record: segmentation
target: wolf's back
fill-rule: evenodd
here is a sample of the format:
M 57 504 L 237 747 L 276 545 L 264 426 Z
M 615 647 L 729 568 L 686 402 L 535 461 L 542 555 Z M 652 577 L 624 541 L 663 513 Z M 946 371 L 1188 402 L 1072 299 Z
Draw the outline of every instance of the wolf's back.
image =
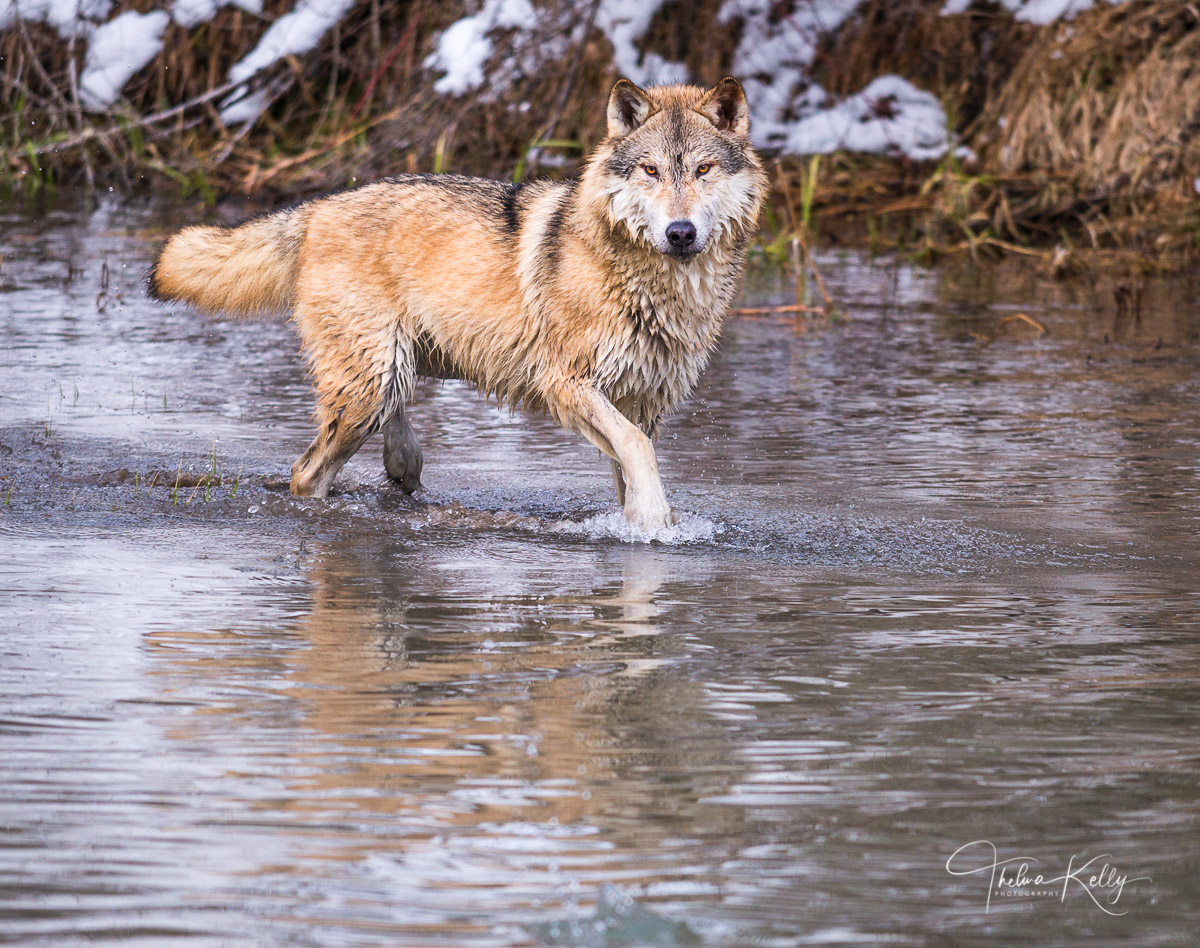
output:
M 171 237 L 159 255 L 150 273 L 150 293 L 156 300 L 185 302 L 202 311 L 250 316 L 289 312 L 293 306 L 300 247 L 304 237 L 307 216 L 302 207 L 253 219 L 235 227 L 195 226 L 186 228 Z

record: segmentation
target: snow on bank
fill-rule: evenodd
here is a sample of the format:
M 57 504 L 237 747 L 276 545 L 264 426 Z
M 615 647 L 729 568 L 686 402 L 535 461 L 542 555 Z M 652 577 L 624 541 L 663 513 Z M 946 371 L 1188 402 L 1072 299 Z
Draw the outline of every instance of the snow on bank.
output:
M 262 0 L 176 0 L 171 6 L 171 17 L 178 25 L 189 29 L 212 20 L 219 8 L 226 5 L 238 7 L 252 14 L 262 16 Z
M 14 26 L 19 19 L 36 22 L 42 22 L 54 28 L 59 35 L 65 38 L 86 36 L 93 27 L 93 21 L 99 21 L 108 16 L 112 6 L 112 0 L 0 0 L 0 31 Z
M 439 34 L 434 51 L 422 62 L 425 68 L 444 74 L 433 85 L 439 94 L 462 96 L 489 84 L 488 99 L 507 87 L 518 70 L 511 69 L 512 62 L 503 64 L 489 77 L 484 70 L 494 51 L 492 33 L 504 30 L 517 30 L 521 71 L 528 75 L 545 63 L 558 58 L 580 41 L 584 24 L 578 16 L 565 22 L 550 9 L 537 10 L 527 0 L 486 0 L 478 13 L 461 18 Z M 641 85 L 688 81 L 686 67 L 652 52 L 641 53 L 636 46 L 665 0 L 601 0 L 596 10 L 595 25 L 611 42 L 614 62 L 620 74 Z
M 1058 20 L 1070 20 L 1080 13 L 1097 5 L 1097 0 L 999 0 L 1000 5 L 1007 9 L 1018 20 L 1040 25 L 1047 25 Z M 963 13 L 971 6 L 972 0 L 948 0 L 941 12 L 945 15 Z
M 804 0 L 782 16 L 777 0 L 724 0 L 717 21 L 729 29 L 740 23 L 741 33 L 730 72 L 742 79 L 751 106 L 753 139 L 758 146 L 799 154 L 846 150 L 901 154 L 917 160 L 941 158 L 950 148 L 945 112 L 936 97 L 895 76 L 881 76 L 857 93 L 832 104 L 825 89 L 807 78 L 822 38 L 837 30 L 859 10 L 864 0 Z M 440 94 L 464 95 L 489 85 L 488 99 L 507 86 L 514 71 L 503 64 L 489 77 L 485 69 L 494 52 L 492 32 L 504 29 L 517 31 L 515 45 L 539 28 L 548 35 L 539 38 L 534 58 L 547 63 L 568 47 L 551 35 L 560 23 L 549 23 L 525 0 L 485 0 L 479 12 L 456 21 L 438 37 L 435 51 L 423 62 L 426 68 L 443 73 L 433 87 Z M 637 46 L 665 0 L 600 0 L 594 24 L 609 39 L 618 73 L 641 85 L 688 81 L 687 68 Z M 1043 24 L 1072 17 L 1098 0 L 999 0 L 1018 19 Z M 972 0 L 947 0 L 943 14 L 962 13 Z M 581 38 L 582 24 L 576 24 L 569 41 L 572 45 Z
M 894 76 L 879 77 L 857 93 L 835 104 L 820 85 L 807 79 L 821 40 L 856 14 L 864 0 L 803 0 L 785 14 L 776 0 L 725 0 L 717 18 L 725 29 L 740 24 L 740 39 L 730 71 L 742 79 L 751 105 L 753 139 L 758 146 L 802 154 L 841 149 L 898 153 L 917 159 L 940 157 L 949 148 L 944 111 L 935 97 Z M 464 16 L 441 33 L 423 66 L 441 74 L 433 88 L 442 95 L 466 95 L 486 87 L 485 98 L 496 98 L 517 75 L 536 75 L 545 64 L 560 60 L 583 38 L 584 19 L 577 6 L 535 6 L 531 0 L 482 0 L 476 13 Z M 128 80 L 157 55 L 169 20 L 189 30 L 211 20 L 221 6 L 233 5 L 261 16 L 262 0 L 173 0 L 168 12 L 123 13 L 106 22 L 113 0 L 0 0 L 0 30 L 11 27 L 21 18 L 47 23 L 65 38 L 85 38 L 89 44 L 79 93 L 90 109 L 110 107 Z M 249 80 L 288 56 L 308 54 L 355 5 L 356 0 L 299 0 L 269 27 L 253 50 L 230 69 L 229 80 L 241 87 L 222 102 L 222 119 L 228 123 L 253 122 L 270 103 L 272 92 L 252 88 Z M 594 24 L 611 43 L 614 64 L 622 75 L 643 86 L 688 80 L 686 66 L 637 47 L 666 0 L 599 0 Z M 1041 25 L 1069 19 L 1105 0 L 998 0 L 1015 18 Z M 494 32 L 511 31 L 514 45 L 488 75 L 488 64 L 494 57 Z M 946 0 L 942 14 L 965 13 L 972 0 Z
M 603 0 L 597 10 L 596 25 L 612 44 L 614 62 L 622 76 L 640 85 L 680 83 L 689 79 L 686 67 L 681 63 L 669 61 L 657 53 L 639 51 L 637 45 L 663 4 L 663 0 Z
M 355 0 L 299 0 L 295 8 L 274 22 L 268 29 L 254 49 L 229 70 L 229 79 L 233 82 L 243 82 L 287 56 L 303 54 L 312 50 L 329 30 L 337 23 L 354 4 Z
M 314 49 L 327 32 L 335 26 L 354 4 L 355 0 L 299 0 L 295 8 L 274 22 L 251 52 L 229 69 L 230 82 L 245 82 L 289 55 L 301 55 Z M 225 123 L 242 123 L 256 119 L 269 104 L 270 96 L 264 89 L 248 94 L 248 87 L 242 85 L 222 102 L 221 117 Z
M 941 158 L 948 149 L 946 118 L 941 102 L 933 95 L 917 88 L 902 78 L 892 75 L 877 78 L 857 94 L 848 97 L 835 106 L 815 112 L 790 126 L 784 146 L 785 151 L 795 154 L 827 153 L 840 150 L 888 154 L 901 154 L 916 160 Z
M 159 11 L 144 14 L 128 11 L 95 28 L 89 39 L 85 66 L 79 81 L 79 95 L 82 104 L 89 109 L 102 110 L 112 105 L 129 79 L 153 59 L 161 48 L 163 34 L 171 18 L 167 12 Z
M 893 75 L 877 78 L 859 92 L 831 105 L 825 89 L 805 78 L 815 58 L 821 38 L 842 26 L 857 10 L 862 0 L 819 0 L 797 7 L 791 15 L 776 18 L 771 0 L 726 0 L 719 14 L 720 23 L 742 22 L 742 36 L 734 56 L 733 72 L 742 78 L 751 108 L 753 141 L 761 147 L 778 148 L 790 154 L 814 154 L 842 150 L 901 154 L 917 160 L 941 158 L 949 148 L 944 110 L 936 97 Z
M 510 29 L 534 30 L 538 22 L 537 14 L 528 0 L 487 0 L 479 13 L 458 20 L 442 33 L 433 52 L 422 63 L 426 69 L 445 72 L 443 76 L 434 83 L 434 90 L 440 94 L 461 95 L 482 86 L 485 80 L 484 66 L 493 53 L 493 44 L 489 35 L 492 31 Z
M 720 23 L 732 27 L 739 19 L 742 24 L 741 39 L 735 52 L 731 72 L 741 78 L 751 108 L 753 141 L 762 147 L 780 147 L 788 139 L 795 115 L 811 115 L 827 101 L 825 89 L 805 78 L 815 57 L 820 39 L 840 27 L 860 7 L 860 0 L 818 0 L 798 6 L 790 16 L 777 17 L 772 0 L 726 0 L 717 16 Z

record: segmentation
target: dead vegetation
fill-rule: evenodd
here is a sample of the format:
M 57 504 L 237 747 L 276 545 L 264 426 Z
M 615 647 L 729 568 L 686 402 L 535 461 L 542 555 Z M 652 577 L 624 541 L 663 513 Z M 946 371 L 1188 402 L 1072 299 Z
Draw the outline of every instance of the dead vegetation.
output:
M 578 139 L 599 127 L 604 108 L 596 93 L 614 78 L 607 42 L 592 33 L 543 73 L 524 74 L 519 57 L 513 59 L 511 83 L 503 99 L 448 98 L 432 92 L 433 76 L 421 66 L 435 34 L 462 15 L 460 6 L 424 0 L 370 0 L 360 3 L 304 58 L 290 56 L 254 81 L 270 95 L 271 105 L 255 122 L 227 128 L 218 107 L 236 86 L 226 81 L 230 67 L 254 48 L 268 23 L 292 7 L 288 0 L 266 0 L 261 19 L 233 6 L 223 7 L 212 21 L 188 31 L 170 24 L 161 53 L 126 85 L 114 108 L 98 115 L 80 108 L 77 87 L 84 52 L 36 21 L 0 33 L 0 114 L 6 115 L 0 147 L 0 172 L 12 189 L 27 193 L 62 186 L 114 187 L 123 191 L 148 185 L 212 199 L 222 194 L 301 195 L 400 171 L 452 170 L 466 173 L 509 174 L 528 161 L 532 143 L 553 137 L 568 154 L 579 152 Z M 113 10 L 147 8 L 148 4 L 121 2 Z M 569 5 L 560 24 L 570 30 L 572 14 Z
M 841 154 L 824 159 L 818 182 L 805 181 L 805 159 L 780 159 L 774 236 L 805 219 L 805 236 L 851 240 L 923 253 L 1025 253 L 1062 273 L 1081 258 L 1136 251 L 1148 266 L 1172 266 L 1193 258 L 1200 232 L 1200 6 L 1175 0 L 1136 0 L 1089 9 L 1070 22 L 1043 28 L 1017 22 L 995 3 L 978 2 L 962 15 L 942 16 L 943 0 L 868 0 L 851 20 L 823 39 L 811 76 L 836 97 L 855 92 L 876 76 L 894 72 L 940 95 L 952 131 L 976 157 L 921 164 L 898 158 Z M 462 6 L 423 0 L 364 0 L 305 58 L 290 57 L 257 80 L 273 100 L 256 122 L 227 128 L 219 118 L 229 67 L 254 47 L 268 23 L 292 7 L 290 0 L 265 0 L 261 19 L 228 5 L 208 24 L 189 30 L 170 25 L 162 53 L 128 83 L 116 107 L 100 115 L 81 109 L 76 84 L 85 53 L 38 22 L 0 32 L 0 175 L 13 193 L 36 193 L 64 187 L 172 190 L 211 201 L 224 194 L 293 198 L 400 171 L 454 171 L 520 179 L 533 173 L 566 174 L 603 131 L 603 94 L 616 75 L 607 38 L 590 24 L 596 4 L 538 3 L 555 14 L 543 19 L 564 38 L 553 57 L 530 56 L 526 47 L 546 37 L 509 37 L 493 58 L 509 78 L 502 96 L 446 97 L 433 92 L 434 75 L 422 67 L 436 33 L 462 15 Z M 714 81 L 728 69 L 739 26 L 718 24 L 719 0 L 666 4 L 657 13 L 639 47 L 686 63 L 698 81 Z M 113 10 L 151 8 L 147 2 L 123 0 Z
M 1018 23 L 990 4 L 979 4 L 960 16 L 940 17 L 940 3 L 921 0 L 897 4 L 876 0 L 831 40 L 823 59 L 838 66 L 825 71 L 831 88 L 839 76 L 893 71 L 926 88 L 938 88 L 959 141 L 974 153 L 974 161 L 949 156 L 931 170 L 865 156 L 838 156 L 817 195 L 817 208 L 826 222 L 838 218 L 841 232 L 934 255 L 956 251 L 1021 253 L 1040 258 L 1056 273 L 1071 270 L 1083 259 L 1125 258 L 1144 267 L 1176 267 L 1195 258 L 1200 228 L 1200 7 L 1175 0 L 1132 0 L 1117 6 L 1100 5 L 1068 22 L 1040 28 Z M 799 176 L 799 162 L 787 162 L 781 173 Z

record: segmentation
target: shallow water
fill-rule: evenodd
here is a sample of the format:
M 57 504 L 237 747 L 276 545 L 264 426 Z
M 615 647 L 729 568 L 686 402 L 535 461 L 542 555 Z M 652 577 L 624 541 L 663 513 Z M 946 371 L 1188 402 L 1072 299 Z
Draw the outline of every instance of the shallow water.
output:
M 509 416 L 458 385 L 423 384 L 413 415 L 426 452 L 425 494 L 411 501 L 384 482 L 378 444 L 365 447 L 328 501 L 294 500 L 286 492 L 287 468 L 309 441 L 309 389 L 287 326 L 214 321 L 146 302 L 139 281 L 164 227 L 184 222 L 183 210 L 111 207 L 0 218 L 0 827 L 0 941 L 11 943 L 406 945 L 1190 944 L 1197 928 L 1200 857 L 1200 595 L 1200 310 L 1192 281 L 1148 282 L 1139 312 L 1116 309 L 1112 285 L 1054 284 L 1013 268 L 927 270 L 852 253 L 826 255 L 825 276 L 849 320 L 798 328 L 790 318 L 735 319 L 697 394 L 668 425 L 658 451 L 669 493 L 685 519 L 670 537 L 630 537 L 615 509 L 606 461 L 547 421 Z M 1086 874 L 988 898 L 990 873 L 951 875 L 946 861 L 975 840 L 1054 879 L 1095 857 L 1129 879 L 1117 901 L 1111 873 L 1089 888 Z M 146 487 L 149 471 L 201 473 L 217 468 L 221 487 Z M 745 295 L 750 304 L 786 301 L 787 289 L 760 275 Z M 981 843 L 950 863 L 963 872 L 990 863 Z M 1050 328 L 1040 337 L 1016 312 Z

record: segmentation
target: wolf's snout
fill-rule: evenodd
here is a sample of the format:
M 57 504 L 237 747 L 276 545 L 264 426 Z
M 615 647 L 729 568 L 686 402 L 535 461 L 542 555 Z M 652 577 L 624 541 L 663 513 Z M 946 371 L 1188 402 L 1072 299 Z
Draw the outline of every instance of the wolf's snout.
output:
M 687 220 L 673 221 L 666 229 L 666 237 L 672 253 L 683 254 L 692 252 L 695 248 L 697 232 L 693 223 Z

